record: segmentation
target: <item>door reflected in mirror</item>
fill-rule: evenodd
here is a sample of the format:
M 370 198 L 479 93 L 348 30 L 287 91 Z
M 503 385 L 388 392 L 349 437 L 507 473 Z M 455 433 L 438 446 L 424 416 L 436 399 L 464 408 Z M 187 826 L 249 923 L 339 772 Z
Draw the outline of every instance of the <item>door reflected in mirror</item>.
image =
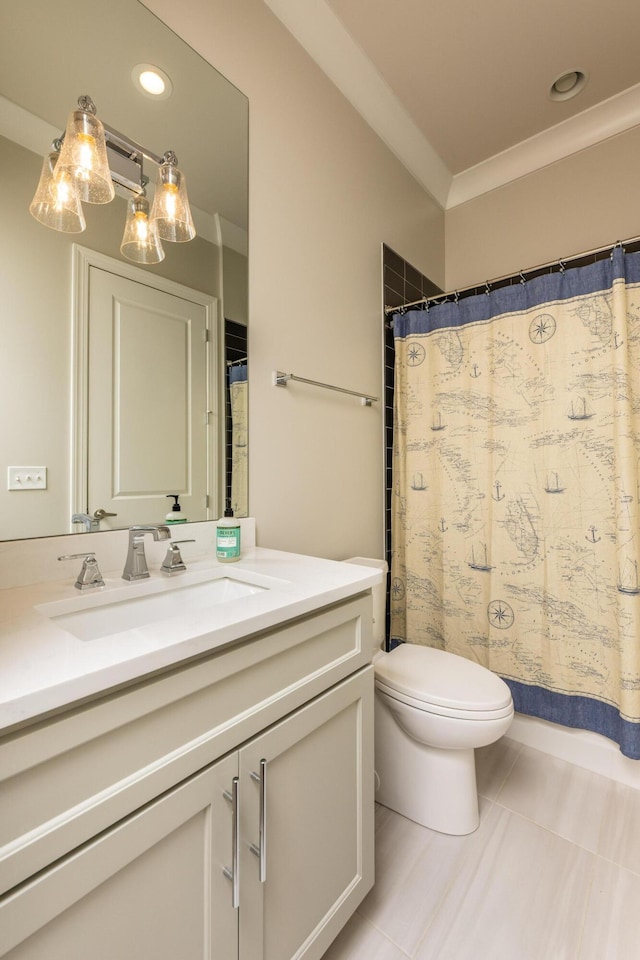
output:
M 54 6 L 42 0 L 25 0 L 15 8 L 0 37 L 0 196 L 4 216 L 0 236 L 0 282 L 3 295 L 0 446 L 4 456 L 0 468 L 0 539 L 49 536 L 91 528 L 112 529 L 143 521 L 161 522 L 171 506 L 165 494 L 177 494 L 189 520 L 216 518 L 230 499 L 239 517 L 248 511 L 246 415 L 241 427 L 242 403 L 231 399 L 236 386 L 224 331 L 243 329 L 246 358 L 248 105 L 245 97 L 136 0 L 110 1 L 108 19 L 99 0 L 63 0 Z M 105 292 L 100 349 L 89 325 L 77 324 L 81 307 L 98 288 L 97 274 L 78 279 L 77 245 L 113 263 L 104 273 L 136 284 L 120 251 L 129 192 L 118 186 L 115 199 L 106 205 L 81 204 L 87 230 L 68 235 L 42 226 L 28 213 L 43 161 L 81 94 L 90 94 L 104 123 L 161 156 L 168 148 L 175 150 L 186 178 L 197 235 L 190 243 L 166 243 L 162 263 L 133 268 L 163 283 L 193 291 L 209 310 L 206 321 L 174 317 L 167 305 L 149 310 L 126 292 Z M 154 101 L 135 88 L 131 75 L 135 64 L 154 62 L 171 78 L 171 97 Z M 46 489 L 7 489 L 8 467 L 46 467 Z M 209 337 L 208 358 L 193 348 L 198 336 Z M 145 161 L 151 196 L 157 168 Z M 244 435 L 244 457 L 233 455 Z M 100 44 L 90 41 L 100 23 Z M 72 524 L 74 513 L 90 519 Z

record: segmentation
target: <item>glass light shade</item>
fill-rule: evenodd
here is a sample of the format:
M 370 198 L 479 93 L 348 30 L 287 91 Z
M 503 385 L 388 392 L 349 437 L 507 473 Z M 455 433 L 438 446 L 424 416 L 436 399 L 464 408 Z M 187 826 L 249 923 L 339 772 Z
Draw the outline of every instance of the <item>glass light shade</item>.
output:
M 72 180 L 67 174 L 55 179 L 54 174 L 59 156 L 58 152 L 51 152 L 44 160 L 40 178 L 34 197 L 29 208 L 31 215 L 42 224 L 62 232 L 75 233 L 84 231 L 86 225 L 80 200 Z
M 115 193 L 108 162 L 104 129 L 102 124 L 88 106 L 84 109 L 80 108 L 72 112 L 69 117 L 55 175 L 57 178 L 71 176 L 75 182 L 79 197 L 83 201 L 96 204 L 109 202 L 114 198 Z M 83 105 L 86 101 L 95 109 L 89 98 L 80 98 Z
M 165 254 L 158 235 L 155 223 L 149 216 L 149 201 L 142 195 L 131 198 L 127 204 L 127 217 L 122 241 L 120 249 L 123 256 L 132 261 L 145 264 L 160 263 L 164 258 Z
M 159 236 L 163 239 L 174 242 L 184 242 L 193 239 L 196 234 L 188 201 L 185 177 L 177 166 L 173 154 L 168 153 L 159 167 L 158 177 L 151 215 L 152 220 L 156 223 Z

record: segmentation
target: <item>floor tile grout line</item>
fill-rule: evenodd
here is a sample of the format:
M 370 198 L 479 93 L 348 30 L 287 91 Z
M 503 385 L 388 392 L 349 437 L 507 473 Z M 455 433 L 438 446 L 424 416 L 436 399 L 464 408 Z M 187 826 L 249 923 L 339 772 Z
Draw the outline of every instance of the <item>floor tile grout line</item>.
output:
M 594 854 L 597 859 L 626 871 L 635 877 L 640 878 L 640 868 L 635 869 L 624 864 L 616 860 L 599 853 Z
M 457 859 L 457 864 L 451 875 L 447 884 L 445 885 L 434 909 L 431 918 L 425 927 L 417 942 L 416 947 L 411 957 L 415 958 L 419 952 L 430 930 L 433 926 L 444 903 L 466 865 L 467 859 L 467 855 L 461 853 Z M 483 851 L 487 846 L 493 834 L 495 827 L 491 831 L 487 831 L 487 836 L 481 845 L 481 849 L 479 857 L 479 863 L 482 859 Z M 495 800 L 488 800 L 488 798 L 484 798 L 490 805 L 484 815 L 485 821 L 489 816 L 491 811 L 496 804 Z M 482 825 L 482 820 L 477 829 L 472 833 L 477 833 Z
M 519 744 L 512 762 L 505 774 L 497 790 L 494 798 L 494 802 L 498 799 L 511 775 L 522 752 L 523 744 L 519 743 L 516 741 L 510 741 Z
M 356 912 L 360 918 L 377 932 L 385 941 L 389 943 L 406 957 L 411 960 L 414 955 L 407 953 L 407 951 L 397 943 L 384 931 L 367 917 L 360 913 L 358 908 Z
M 496 799 L 495 804 L 502 809 L 526 822 L 527 822 L 564 841 L 590 854 L 595 857 L 601 856 L 598 852 L 560 833 L 532 818 L 497 801 Z M 606 859 L 604 856 L 600 858 Z M 610 862 L 615 863 L 615 861 Z
M 591 873 L 585 896 L 583 907 L 583 916 L 578 935 L 575 956 L 575 960 L 579 960 L 582 951 L 582 947 L 586 925 L 589 906 L 595 878 L 596 863 L 595 859 L 591 866 Z

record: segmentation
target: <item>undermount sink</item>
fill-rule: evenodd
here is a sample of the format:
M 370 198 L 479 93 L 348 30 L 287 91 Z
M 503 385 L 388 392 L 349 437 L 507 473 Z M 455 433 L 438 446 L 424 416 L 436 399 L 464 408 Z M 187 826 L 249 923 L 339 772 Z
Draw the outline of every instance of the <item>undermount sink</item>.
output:
M 147 584 L 116 588 L 109 594 L 100 594 L 42 605 L 36 608 L 58 626 L 82 640 L 94 640 L 179 617 L 190 616 L 227 602 L 262 592 L 269 587 L 227 576 L 221 576 L 183 584 L 160 584 L 160 589 L 154 584 Z

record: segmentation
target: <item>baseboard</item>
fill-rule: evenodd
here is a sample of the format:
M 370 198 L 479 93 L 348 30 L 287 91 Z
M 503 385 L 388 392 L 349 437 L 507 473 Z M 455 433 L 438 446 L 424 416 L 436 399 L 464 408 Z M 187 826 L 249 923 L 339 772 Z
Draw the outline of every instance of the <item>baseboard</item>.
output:
M 587 731 L 575 729 L 517 713 L 507 735 L 511 739 L 556 757 L 640 790 L 640 761 L 632 760 L 622 755 L 617 744 L 600 735 Z

